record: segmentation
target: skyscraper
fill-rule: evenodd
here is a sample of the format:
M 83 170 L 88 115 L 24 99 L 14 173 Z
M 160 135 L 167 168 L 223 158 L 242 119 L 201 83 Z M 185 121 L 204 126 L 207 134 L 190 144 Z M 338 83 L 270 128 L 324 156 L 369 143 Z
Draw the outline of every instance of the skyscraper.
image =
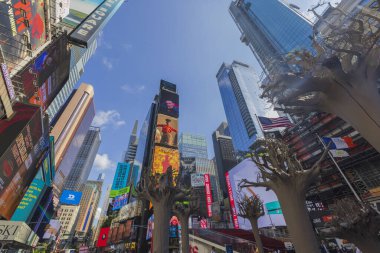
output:
M 181 157 L 185 158 L 186 157 L 208 158 L 207 145 L 207 143 L 205 137 L 200 135 L 186 133 L 182 133 L 180 136 L 179 141 L 179 149 Z
M 127 186 L 128 178 L 129 180 L 130 168 L 130 163 L 118 163 L 117 166 L 113 181 L 112 188 L 112 190 L 118 190 L 123 188 Z
M 288 67 L 283 62 L 284 57 L 290 52 L 297 49 L 311 49 L 312 24 L 299 13 L 280 0 L 236 0 L 230 4 L 229 11 L 239 29 L 242 34 L 241 41 L 249 46 L 263 69 L 268 73 L 275 70 L 280 70 Z
M 56 176 L 54 180 L 54 189 L 55 201 L 57 201 L 62 190 L 66 179 L 69 174 L 81 146 L 85 138 L 86 134 L 95 115 L 93 100 L 94 91 L 92 86 L 83 83 L 74 94 L 65 108 L 59 116 L 52 129 L 51 134 L 54 138 L 55 142 L 55 160 Z
M 214 151 L 218 178 L 221 190 L 223 192 L 223 196 L 227 198 L 228 194 L 227 187 L 225 179 L 225 173 L 229 170 L 233 168 L 237 163 L 232 141 L 230 134 L 228 125 L 226 122 L 222 122 L 215 132 L 212 134 Z
M 257 140 L 257 138 L 263 137 L 263 132 L 257 119 L 257 115 L 262 116 L 277 116 L 277 113 L 270 109 L 270 105 L 260 98 L 261 93 L 260 88 L 259 79 L 253 68 L 245 64 L 235 61 L 230 65 L 223 63 L 216 75 L 223 104 L 228 123 L 230 133 L 235 151 L 248 151 L 250 146 Z
M 132 133 L 130 136 L 128 147 L 128 149 L 125 154 L 124 159 L 125 162 L 130 162 L 134 161 L 136 154 L 138 142 L 137 134 L 138 122 L 136 119 L 132 132 Z
M 90 127 L 81 146 L 77 156 L 67 179 L 65 183 L 64 188 L 65 189 L 76 191 L 80 191 L 83 185 L 87 180 L 91 170 L 97 153 L 101 142 L 100 128 L 96 127 Z
M 84 186 L 83 193 L 80 204 L 80 208 L 78 220 L 76 227 L 76 234 L 78 238 L 78 241 L 82 241 L 89 231 L 93 222 L 94 217 L 99 203 L 103 181 L 88 180 Z

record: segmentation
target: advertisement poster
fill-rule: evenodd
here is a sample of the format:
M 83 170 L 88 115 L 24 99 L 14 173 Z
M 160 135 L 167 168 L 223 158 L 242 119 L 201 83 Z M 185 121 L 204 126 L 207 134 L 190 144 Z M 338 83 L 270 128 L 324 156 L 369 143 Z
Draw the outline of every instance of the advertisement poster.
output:
M 177 140 L 178 132 L 178 120 L 175 118 L 161 114 L 158 114 L 157 121 L 155 139 L 155 143 L 158 144 L 175 148 L 179 147 L 178 146 L 178 138 Z
M 3 53 L 0 56 L 0 62 L 4 62 L 7 64 L 9 72 L 13 73 L 13 70 L 19 66 L 28 56 L 28 50 L 34 51 L 46 42 L 46 33 L 45 0 L 9 0 L 7 1 L 3 1 L 0 5 L 0 25 L 0 47 Z M 27 47 L 28 43 L 30 44 L 30 48 Z M 15 41 L 19 41 L 21 43 L 15 43 Z
M 191 186 L 194 187 L 204 187 L 205 185 L 205 175 L 200 173 L 195 173 L 191 174 Z
M 51 219 L 49 223 L 45 228 L 45 232 L 43 236 L 43 239 L 49 239 L 56 240 L 58 233 L 60 229 L 61 225 L 59 220 Z
M 104 0 L 70 0 L 70 8 L 69 13 L 63 20 L 63 24 L 68 27 L 72 29 L 76 28 L 84 19 L 98 7 Z
M 45 187 L 45 184 L 43 180 L 43 174 L 41 168 L 37 173 L 31 184 L 22 199 L 15 211 L 11 219 L 13 221 L 27 221 L 36 204 L 42 196 L 41 195 L 41 194 Z
M 23 101 L 39 105 L 43 108 L 43 110 L 47 108 L 66 82 L 68 80 L 70 69 L 70 49 L 67 37 L 63 35 L 55 40 L 48 48 L 43 51 L 23 69 L 16 74 L 12 79 L 13 83 L 17 89 L 24 94 Z
M 160 95 L 160 102 L 159 113 L 163 114 L 177 118 L 179 117 L 179 98 L 178 94 L 169 91 L 163 90 L 161 90 Z
M 254 182 L 258 179 L 257 174 L 259 170 L 256 165 L 250 159 L 246 159 L 233 168 L 229 172 L 227 183 L 228 190 L 230 197 L 230 201 L 238 198 L 239 194 L 243 196 L 245 195 L 249 197 L 255 194 L 260 197 L 263 202 L 265 215 L 259 218 L 258 223 L 259 228 L 262 228 L 276 226 L 286 226 L 286 225 L 282 211 L 276 195 L 274 192 L 263 187 L 253 187 L 243 188 L 240 192 L 239 184 L 242 179 L 246 179 Z M 242 217 L 238 217 L 238 224 L 241 229 L 250 230 L 251 228 L 250 223 L 245 221 Z M 232 202 L 231 205 L 231 209 L 236 209 L 236 213 L 240 213 L 238 207 L 232 208 Z M 235 223 L 235 217 L 234 220 Z
M 74 205 L 79 205 L 82 196 L 82 192 L 78 192 L 69 190 L 64 190 L 60 198 L 60 202 L 61 204 Z
M 166 173 L 167 169 L 171 168 L 174 176 L 178 175 L 179 167 L 179 154 L 178 150 L 156 146 L 154 150 L 154 158 L 152 172 L 154 174 L 161 174 Z
M 111 190 L 110 193 L 109 197 L 112 198 L 122 195 L 127 194 L 130 192 L 130 186 L 127 187 L 123 188 L 122 188 L 118 190 Z
M 115 210 L 119 210 L 124 206 L 127 204 L 128 200 L 128 194 L 123 194 L 123 195 L 115 197 L 114 201 L 113 202 L 113 206 L 112 210 L 115 211 Z
M 208 174 L 204 174 L 204 179 L 205 189 L 206 199 L 207 211 L 208 217 L 212 217 L 212 203 L 213 203 L 211 190 L 211 186 L 210 175 Z
M 232 189 L 232 187 L 230 179 L 229 172 L 226 172 L 225 175 L 227 187 L 230 203 L 231 213 L 233 221 L 234 229 L 239 229 L 239 223 L 236 209 L 235 205 L 235 201 Z
M 108 227 L 104 228 L 101 228 L 100 231 L 96 246 L 97 247 L 106 247 L 107 245 L 108 238 L 110 230 L 110 228 Z
M 182 184 L 187 187 L 190 187 L 191 185 L 191 175 L 193 172 L 194 174 L 196 170 L 195 157 L 182 157 L 180 161 L 180 173 L 181 171 L 180 180 L 181 184 Z

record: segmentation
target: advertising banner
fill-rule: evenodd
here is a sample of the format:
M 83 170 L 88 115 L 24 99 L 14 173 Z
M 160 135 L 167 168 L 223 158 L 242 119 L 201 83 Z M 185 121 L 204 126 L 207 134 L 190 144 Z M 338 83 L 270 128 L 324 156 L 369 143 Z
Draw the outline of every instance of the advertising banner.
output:
M 175 118 L 161 114 L 158 114 L 157 121 L 155 137 L 155 143 L 158 144 L 165 146 L 176 148 L 178 147 L 178 142 L 177 138 L 178 132 L 178 120 Z
M 121 195 L 116 197 L 115 198 L 113 202 L 113 206 L 112 209 L 113 211 L 118 210 L 119 210 L 124 206 L 127 204 L 128 200 L 128 195 L 126 194 Z
M 113 198 L 119 196 L 128 194 L 130 191 L 130 186 L 117 190 L 111 190 L 110 192 L 110 196 L 108 197 Z
M 171 167 L 174 176 L 177 176 L 179 171 L 179 154 L 178 150 L 157 146 L 154 149 L 154 158 L 152 170 L 152 174 L 161 174 L 166 173 L 167 169 Z
M 32 232 L 30 228 L 27 224 L 23 222 L 9 221 L 1 220 L 0 223 L 0 241 L 11 241 L 18 242 L 22 244 L 27 244 L 28 239 Z
M 62 23 L 63 23 L 65 27 L 69 28 L 69 31 L 76 28 L 77 26 L 81 24 L 83 20 L 85 20 L 87 16 L 93 12 L 104 0 L 70 0 L 70 7 L 68 15 L 63 19 Z
M 237 213 L 234 200 L 234 196 L 232 191 L 232 187 L 229 174 L 230 173 L 226 172 L 225 175 L 227 187 L 228 192 L 229 196 L 231 212 L 232 217 L 234 226 L 235 229 L 239 229 L 239 225 Z
M 239 195 L 244 196 L 245 195 L 249 197 L 253 195 L 257 195 L 263 202 L 265 211 L 265 215 L 259 218 L 258 223 L 259 228 L 262 228 L 276 226 L 286 226 L 286 225 L 282 211 L 276 195 L 273 191 L 269 190 L 269 191 L 264 187 L 252 187 L 244 188 L 240 190 L 239 184 L 242 179 L 246 179 L 250 181 L 256 182 L 259 171 L 256 165 L 252 161 L 251 159 L 245 159 L 236 166 L 229 171 L 229 179 L 230 183 L 227 182 L 230 199 L 231 201 L 231 193 L 233 194 L 232 199 L 237 199 Z M 242 217 L 238 217 L 238 221 L 240 229 L 250 230 L 251 228 L 249 222 L 245 222 Z M 238 207 L 236 207 L 236 213 L 239 213 Z M 233 209 L 232 204 L 230 209 Z
M 3 78 L 7 88 L 8 94 L 11 100 L 15 99 L 16 97 L 12 82 L 6 64 L 2 63 L 0 63 L 2 75 Z
M 105 0 L 96 10 L 89 15 L 87 17 L 69 36 L 70 40 L 78 44 L 83 45 L 87 47 L 95 38 L 97 34 L 105 24 L 107 20 L 109 20 L 113 15 L 119 8 L 124 1 L 125 0 Z M 70 11 L 69 17 L 72 13 L 70 9 Z
M 41 169 L 43 173 L 43 177 L 44 181 L 47 186 L 52 186 L 51 170 L 51 166 L 50 155 L 51 152 L 48 152 L 42 163 L 41 168 Z
M 177 118 L 179 117 L 179 95 L 175 93 L 165 90 L 161 90 L 160 95 L 160 102 L 159 113 L 163 114 Z
M 98 247 L 106 247 L 107 245 L 108 238 L 110 230 L 110 227 L 105 227 L 107 228 L 101 228 L 100 231 L 96 246 L 96 247 L 100 248 Z
M 180 177 L 180 181 L 184 186 L 189 187 L 191 186 L 191 175 L 193 172 L 194 174 L 196 170 L 195 157 L 181 157 L 180 160 L 180 171 L 181 173 Z M 203 181 L 203 176 L 202 179 Z
M 55 97 L 59 92 L 68 79 L 70 70 L 70 49 L 67 38 L 63 33 L 63 35 L 51 43 L 52 44 L 43 51 L 23 69 L 16 74 L 12 79 L 14 85 L 20 92 L 24 94 L 23 102 L 27 102 L 41 106 L 44 111 L 47 108 Z
M 43 236 L 43 239 L 49 239 L 56 240 L 58 233 L 60 229 L 61 225 L 59 220 L 51 219 L 49 223 L 45 228 L 45 232 Z
M 200 173 L 195 173 L 191 174 L 191 186 L 194 187 L 204 187 L 205 185 L 205 175 Z
M 212 199 L 211 186 L 210 175 L 208 174 L 204 174 L 204 179 L 205 189 L 206 199 L 207 211 L 208 217 L 212 217 L 212 204 L 213 200 Z
M 61 204 L 74 205 L 79 205 L 82 196 L 82 192 L 78 192 L 69 190 L 64 190 L 60 198 L 60 202 Z
M 5 62 L 9 68 L 9 72 L 13 72 L 13 70 L 22 64 L 22 63 L 29 54 L 29 50 L 34 51 L 46 42 L 47 38 L 46 29 L 46 23 L 45 10 L 46 8 L 44 0 L 10 0 L 6 1 L 2 1 L 0 5 L 0 25 L 0 47 L 2 52 L 0 62 Z
M 141 201 L 134 201 L 136 202 L 129 203 L 121 208 L 120 212 L 119 213 L 119 220 L 125 220 L 136 217 L 141 215 L 142 204 Z
M 23 197 L 17 208 L 14 213 L 11 219 L 13 221 L 22 221 L 26 222 L 31 214 L 35 206 L 42 196 L 42 193 L 46 186 L 45 187 L 45 183 L 43 180 L 43 174 L 41 168 L 40 168 L 24 196 Z
M 149 217 L 147 227 L 146 240 L 150 240 L 151 239 L 153 235 L 154 225 L 154 214 L 153 214 Z

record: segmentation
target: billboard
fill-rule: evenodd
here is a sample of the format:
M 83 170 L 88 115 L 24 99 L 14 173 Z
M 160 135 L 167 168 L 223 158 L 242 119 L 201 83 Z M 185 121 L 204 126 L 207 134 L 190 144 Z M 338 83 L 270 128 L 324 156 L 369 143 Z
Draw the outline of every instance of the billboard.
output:
M 6 64 L 2 63 L 0 63 L 1 68 L 2 76 L 6 85 L 9 96 L 11 100 L 15 99 L 16 97 L 12 82 Z
M 185 186 L 190 187 L 191 185 L 191 175 L 193 172 L 194 174 L 196 170 L 195 157 L 181 157 L 180 164 L 180 173 L 181 171 L 180 180 L 181 184 L 182 184 Z
M 43 190 L 46 188 L 45 183 L 43 180 L 43 173 L 40 166 L 40 168 L 22 199 L 14 213 L 11 219 L 13 221 L 28 221 L 28 219 L 37 203 L 41 199 Z
M 136 217 L 141 215 L 142 208 L 142 204 L 141 201 L 134 201 L 136 202 L 129 203 L 121 208 L 120 212 L 119 213 L 119 220 L 125 220 Z
M 43 237 L 43 239 L 52 239 L 53 241 L 56 240 L 58 233 L 60 229 L 61 225 L 59 220 L 51 219 L 48 225 L 46 226 L 44 230 L 45 230 Z
M 100 248 L 98 247 L 106 247 L 107 245 L 108 238 L 110 230 L 110 227 L 105 227 L 107 228 L 101 228 L 100 231 L 96 246 L 96 247 Z
M 153 174 L 161 174 L 166 173 L 167 169 L 171 166 L 173 173 L 174 176 L 178 175 L 179 167 L 179 154 L 178 150 L 157 146 L 154 149 L 154 157 L 152 171 Z
M 237 213 L 235 204 L 235 200 L 232 189 L 232 185 L 230 179 L 229 172 L 226 172 L 225 175 L 227 187 L 228 194 L 229 196 L 231 213 L 233 221 L 233 224 L 235 229 L 239 229 L 239 225 Z
M 240 193 L 242 196 L 246 195 L 249 197 L 255 194 L 263 201 L 265 211 L 265 215 L 259 218 L 258 223 L 259 228 L 269 227 L 276 226 L 286 226 L 286 225 L 278 199 L 274 192 L 263 187 L 251 187 L 247 188 L 243 188 Z M 233 168 L 226 174 L 226 178 L 228 190 L 230 196 L 230 200 L 234 200 L 238 199 L 239 189 L 238 185 L 242 179 L 246 179 L 250 181 L 256 181 L 258 177 L 257 178 L 257 173 L 259 173 L 259 169 L 257 167 L 250 159 L 246 159 Z M 238 224 L 241 229 L 250 230 L 251 228 L 250 223 L 245 221 L 242 217 L 238 217 Z M 237 205 L 236 208 L 236 213 L 240 213 Z M 230 201 L 232 210 L 234 209 L 232 204 Z
M 68 79 L 70 70 L 70 49 L 67 38 L 64 33 L 63 35 L 56 39 L 42 52 L 12 78 L 13 83 L 20 92 L 24 94 L 23 101 L 38 105 L 44 110 L 48 107 Z
M 153 214 L 149 217 L 147 227 L 146 240 L 147 240 L 151 239 L 153 235 L 154 225 L 154 214 Z
M 178 118 L 179 114 L 179 98 L 178 94 L 165 90 L 161 90 L 160 95 L 159 113 Z
M 32 233 L 34 234 L 30 227 L 25 223 L 24 222 L 20 222 L 1 220 L 0 223 L 0 241 L 4 242 L 5 241 L 11 242 L 11 241 L 20 243 L 26 245 L 28 241 L 29 235 L 30 237 Z
M 0 25 L 0 47 L 1 51 L 0 56 L 0 62 L 5 62 L 9 68 L 9 72 L 13 72 L 14 69 L 23 64 L 22 63 L 30 54 L 29 50 L 34 51 L 44 44 L 47 40 L 46 27 L 46 20 L 45 13 L 46 9 L 44 0 L 9 0 L 7 1 L 3 1 L 0 5 Z
M 113 205 L 112 209 L 113 211 L 118 210 L 119 210 L 124 206 L 127 204 L 128 200 L 128 194 L 122 194 L 124 195 L 117 196 L 113 201 Z
M 63 190 L 62 194 L 60 198 L 60 202 L 61 204 L 74 205 L 79 205 L 82 196 L 82 192 L 78 192 L 69 190 Z
M 105 0 L 94 12 L 87 16 L 87 17 L 69 36 L 71 41 L 87 47 L 95 38 L 98 32 L 106 23 L 113 15 L 119 8 L 124 1 L 125 0 Z M 72 13 L 70 8 L 70 15 Z
M 205 189 L 206 199 L 207 211 L 208 217 L 212 217 L 212 205 L 213 199 L 212 201 L 211 184 L 210 175 L 208 174 L 204 174 L 204 179 Z
M 82 23 L 82 21 L 98 7 L 104 0 L 70 0 L 70 7 L 68 15 L 64 18 L 62 22 L 64 26 L 68 27 L 70 31 L 75 28 Z
M 155 139 L 155 143 L 158 144 L 175 148 L 179 147 L 178 146 L 178 142 L 177 138 L 178 134 L 178 120 L 175 118 L 161 114 L 158 114 L 156 128 Z
M 204 187 L 205 185 L 205 175 L 200 173 L 192 173 L 191 176 L 191 186 L 194 187 Z
M 130 186 L 116 190 L 111 190 L 110 193 L 109 197 L 112 198 L 126 194 L 128 194 L 130 191 Z

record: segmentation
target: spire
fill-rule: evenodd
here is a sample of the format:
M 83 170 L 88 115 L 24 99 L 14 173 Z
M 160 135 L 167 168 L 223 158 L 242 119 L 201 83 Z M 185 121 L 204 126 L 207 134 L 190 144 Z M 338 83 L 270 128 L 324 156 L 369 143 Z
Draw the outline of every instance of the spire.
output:
M 137 135 L 138 121 L 139 120 L 135 120 L 134 127 L 133 128 L 132 135 L 136 135 L 135 136 Z

